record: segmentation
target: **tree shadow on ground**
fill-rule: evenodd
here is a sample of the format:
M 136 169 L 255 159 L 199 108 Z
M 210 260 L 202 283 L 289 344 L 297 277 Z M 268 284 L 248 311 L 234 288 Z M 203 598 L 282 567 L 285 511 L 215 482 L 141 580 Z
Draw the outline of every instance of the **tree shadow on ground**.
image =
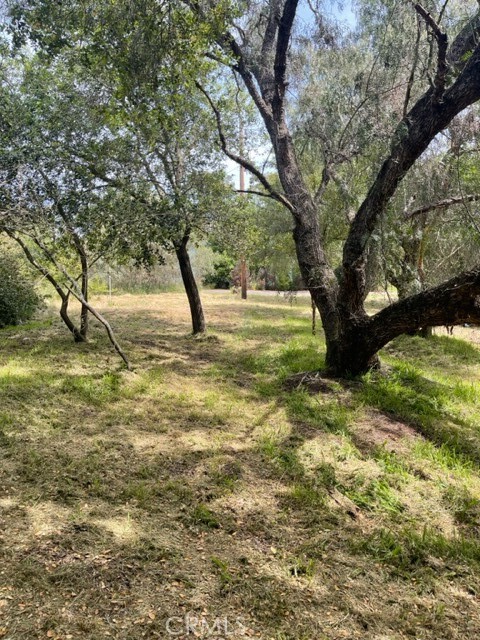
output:
M 5 608 L 12 638 L 74 635 L 91 640 L 112 636 L 119 640 L 164 637 L 166 618 L 188 613 L 244 617 L 248 626 L 263 637 L 306 638 L 373 638 L 394 633 L 427 637 L 477 637 L 480 626 L 474 600 L 465 589 L 480 589 L 473 571 L 478 546 L 459 546 L 454 536 L 432 537 L 415 532 L 399 531 L 397 515 L 383 512 L 356 517 L 345 503 L 332 506 L 332 494 L 342 489 L 332 465 L 326 459 L 309 466 L 303 454 L 318 437 L 348 439 L 358 412 L 373 406 L 433 433 L 444 443 L 453 428 L 464 434 L 475 428 L 473 420 L 449 407 L 451 388 L 405 368 L 355 383 L 332 382 L 312 393 L 297 387 L 285 390 L 281 383 L 294 372 L 321 366 L 322 344 L 288 343 L 275 334 L 269 342 L 252 338 L 195 341 L 143 311 L 134 313 L 131 327 L 120 327 L 119 335 L 130 335 L 143 369 L 134 374 L 111 371 L 104 341 L 91 369 L 86 369 L 82 353 L 57 369 L 70 345 L 53 340 L 20 354 L 11 349 L 3 354 L 24 358 L 25 372 L 14 372 L 1 389 L 4 415 L 0 477 L 6 499 L 2 503 L 4 582 L 11 587 Z M 471 442 L 465 454 L 476 460 L 477 453 Z M 361 463 L 375 463 L 360 453 Z M 448 612 L 444 618 L 437 602 Z

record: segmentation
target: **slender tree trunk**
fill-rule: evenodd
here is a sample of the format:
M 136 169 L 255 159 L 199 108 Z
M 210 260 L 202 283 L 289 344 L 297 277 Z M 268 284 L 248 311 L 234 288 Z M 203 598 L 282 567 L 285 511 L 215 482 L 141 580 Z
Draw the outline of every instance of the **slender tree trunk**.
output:
M 89 285 L 89 267 L 87 254 L 82 240 L 73 227 L 70 221 L 66 215 L 62 207 L 58 204 L 60 213 L 65 221 L 70 232 L 77 252 L 79 257 L 81 268 L 81 288 L 82 297 L 85 302 L 81 302 L 80 323 L 80 333 L 85 342 L 87 339 L 89 320 L 89 314 L 88 303 L 89 293 L 88 289 Z
M 242 256 L 240 260 L 240 272 L 241 292 L 241 296 L 242 300 L 247 300 L 247 265 L 245 256 Z M 243 193 L 245 190 L 246 185 L 245 176 L 245 168 L 240 164 L 239 171 L 239 181 L 240 191 Z M 240 154 L 243 155 L 244 151 L 244 133 L 243 122 L 240 118 L 240 138 L 239 142 Z
M 81 280 L 81 287 L 82 295 L 85 301 L 88 302 L 89 296 L 89 274 L 88 263 L 86 254 L 82 251 L 80 258 L 82 271 Z M 81 306 L 80 323 L 80 332 L 85 341 L 87 338 L 89 322 L 89 309 L 83 302 Z
M 61 299 L 60 316 L 63 321 L 73 336 L 76 343 L 86 342 L 86 338 L 73 322 L 68 313 L 68 308 L 70 293 L 64 291 L 62 287 L 55 277 L 50 273 L 46 267 L 39 263 L 28 247 L 21 238 L 12 234 L 8 235 L 17 242 L 22 249 L 27 259 L 35 269 L 37 269 L 53 287 Z
M 179 243 L 175 244 L 175 250 L 181 272 L 183 282 L 190 308 L 193 334 L 196 335 L 206 332 L 206 324 L 201 300 L 198 288 L 191 265 L 187 247 L 189 239 L 189 234 L 186 234 Z
M 61 299 L 60 315 L 63 321 L 72 334 L 76 343 L 86 342 L 86 336 L 77 328 L 68 315 L 69 293 L 65 294 L 62 294 Z
M 316 306 L 312 296 L 311 299 L 312 319 L 312 335 L 315 336 L 316 334 Z
M 104 316 L 93 307 L 92 307 L 90 303 L 83 298 L 83 296 L 74 279 L 70 278 L 72 282 L 72 288 L 68 290 L 75 296 L 80 303 L 84 305 L 88 310 L 105 328 L 109 339 L 116 352 L 117 352 L 124 362 L 128 370 L 131 370 L 131 365 L 125 353 L 118 342 L 113 331 L 111 326 Z
M 131 370 L 131 365 L 125 353 L 120 346 L 109 323 L 83 296 L 81 287 L 79 287 L 75 278 L 69 275 L 67 271 L 57 261 L 54 256 L 43 243 L 40 238 L 33 238 L 34 242 L 43 252 L 52 265 L 62 273 L 71 284 L 68 288 L 67 294 L 64 293 L 60 286 L 55 288 L 61 297 L 63 303 L 66 295 L 68 305 L 68 297 L 70 293 L 105 327 L 108 336 L 115 350 L 120 356 L 129 370 Z M 18 237 L 12 236 L 22 247 L 30 261 L 30 255 L 33 260 L 32 264 L 37 265 L 40 270 L 53 285 L 55 280 L 51 274 L 37 262 L 25 244 Z M 67 319 L 66 306 L 62 305 L 61 313 L 63 312 L 62 319 Z M 86 341 L 79 331 L 80 341 Z M 74 337 L 78 336 L 75 332 Z
M 240 261 L 240 270 L 241 292 L 241 297 L 244 301 L 247 299 L 247 287 L 248 289 L 247 267 L 246 260 L 243 256 Z

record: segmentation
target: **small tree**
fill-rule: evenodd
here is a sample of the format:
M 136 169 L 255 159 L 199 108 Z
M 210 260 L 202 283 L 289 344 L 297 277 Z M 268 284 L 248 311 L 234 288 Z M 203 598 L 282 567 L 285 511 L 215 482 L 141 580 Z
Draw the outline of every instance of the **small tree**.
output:
M 219 154 L 213 143 L 211 120 L 203 99 L 194 88 L 192 72 L 206 74 L 212 65 L 197 63 L 215 28 L 208 20 L 201 25 L 182 4 L 149 0 L 138 5 L 122 0 L 96 4 L 95 24 L 75 2 L 64 14 L 64 8 L 54 3 L 11 3 L 11 14 L 16 25 L 14 32 L 17 42 L 27 35 L 47 53 L 56 55 L 55 65 L 75 65 L 75 73 L 68 91 L 73 97 L 71 114 L 67 116 L 64 156 L 75 162 L 102 184 L 117 190 L 143 206 L 152 224 L 148 225 L 152 241 L 176 255 L 190 306 L 193 332 L 202 333 L 205 329 L 205 319 L 188 252 L 188 244 L 210 232 L 212 224 L 228 195 L 223 173 L 219 168 Z M 23 19 L 24 11 L 32 18 L 38 7 L 44 17 L 34 25 Z M 224 2 L 219 2 L 212 13 L 221 23 Z M 59 37 L 57 26 L 59 18 L 63 23 L 63 36 Z M 81 11 L 85 20 L 76 21 L 76 9 Z M 50 23 L 56 35 L 48 34 Z M 104 26 L 100 32 L 97 28 L 97 21 Z
M 3 68 L 4 78 L 1 88 L 4 107 L 3 114 L 5 125 L 1 131 L 0 173 L 1 177 L 0 229 L 18 244 L 33 267 L 37 269 L 53 287 L 61 299 L 60 315 L 77 343 L 87 340 L 88 314 L 94 315 L 105 327 L 113 346 L 129 367 L 128 361 L 117 341 L 108 322 L 89 302 L 88 289 L 89 269 L 99 258 L 111 252 L 113 246 L 111 229 L 107 233 L 99 222 L 109 209 L 124 206 L 128 211 L 128 202 L 122 201 L 106 189 L 99 189 L 93 177 L 84 175 L 62 161 L 62 157 L 56 153 L 56 142 L 63 137 L 60 120 L 50 119 L 55 94 L 46 98 L 43 83 L 45 75 L 41 73 L 30 74 L 28 65 L 21 71 L 14 61 L 9 69 Z M 69 299 L 72 294 L 81 303 L 80 328 L 73 322 L 68 312 Z

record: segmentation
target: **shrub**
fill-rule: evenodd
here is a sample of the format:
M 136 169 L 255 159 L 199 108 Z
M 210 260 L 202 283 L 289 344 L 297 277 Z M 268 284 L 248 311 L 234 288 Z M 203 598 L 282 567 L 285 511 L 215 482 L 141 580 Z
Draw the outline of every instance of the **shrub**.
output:
M 8 325 L 15 325 L 30 319 L 40 303 L 40 299 L 35 290 L 33 281 L 26 273 L 22 266 L 21 261 L 11 254 L 7 252 L 0 256 L 0 327 L 4 327 Z
M 220 254 L 213 264 L 213 271 L 204 275 L 203 284 L 208 287 L 212 287 L 216 289 L 229 289 L 232 283 L 232 272 L 235 266 L 235 260 L 227 255 L 225 254 Z

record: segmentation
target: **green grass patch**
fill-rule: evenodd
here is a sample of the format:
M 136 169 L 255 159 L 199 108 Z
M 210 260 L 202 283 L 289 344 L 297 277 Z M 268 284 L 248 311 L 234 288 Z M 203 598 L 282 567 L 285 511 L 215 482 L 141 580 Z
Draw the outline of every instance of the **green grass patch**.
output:
M 416 569 L 432 565 L 429 561 L 431 557 L 443 560 L 451 560 L 478 565 L 480 561 L 480 544 L 477 539 L 458 536 L 450 538 L 426 526 L 421 533 L 413 529 L 404 528 L 398 531 L 383 528 L 378 530 L 364 540 L 356 548 L 364 552 L 407 575 Z

